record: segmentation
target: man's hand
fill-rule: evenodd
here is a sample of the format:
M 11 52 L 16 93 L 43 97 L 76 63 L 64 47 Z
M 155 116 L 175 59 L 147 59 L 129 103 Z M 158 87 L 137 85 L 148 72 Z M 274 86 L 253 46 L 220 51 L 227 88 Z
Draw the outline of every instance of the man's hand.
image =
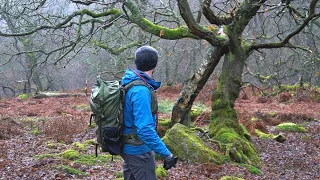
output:
M 177 157 L 174 157 L 173 154 L 171 154 L 169 155 L 168 156 L 164 158 L 164 163 L 163 168 L 164 166 L 165 170 L 167 170 L 173 167 L 177 167 L 175 166 L 177 162 Z

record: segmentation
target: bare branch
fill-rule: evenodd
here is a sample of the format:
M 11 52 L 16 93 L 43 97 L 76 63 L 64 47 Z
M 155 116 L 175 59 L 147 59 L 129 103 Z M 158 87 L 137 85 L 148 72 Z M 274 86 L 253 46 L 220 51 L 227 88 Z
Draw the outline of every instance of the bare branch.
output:
M 66 25 L 74 18 L 78 16 L 86 14 L 87 15 L 93 18 L 97 18 L 112 15 L 119 16 L 121 15 L 119 10 L 115 9 L 110 9 L 104 12 L 100 13 L 95 13 L 87 9 L 82 9 L 84 10 L 77 11 L 70 15 L 65 18 L 65 20 L 58 24 L 54 26 L 48 25 L 44 25 L 36 28 L 28 32 L 20 33 L 14 33 L 12 34 L 4 33 L 0 31 L 0 36 L 8 37 L 19 36 L 24 36 L 33 34 L 41 30 L 52 29 L 58 29 L 65 26 Z M 71 24 L 75 24 L 73 21 L 72 23 L 68 25 L 71 26 Z
M 222 45 L 222 46 L 227 44 L 229 39 L 226 36 L 222 37 L 221 36 L 219 37 L 213 32 L 202 27 L 198 24 L 192 14 L 189 4 L 187 0 L 178 0 L 178 5 L 180 12 L 180 14 L 183 18 L 191 32 L 195 35 L 203 39 L 207 40 L 210 44 L 214 46 L 218 46 Z M 219 30 L 217 29 L 219 28 L 215 28 L 215 31 Z
M 211 1 L 213 0 L 205 0 L 204 3 L 203 9 L 203 13 L 206 18 L 211 24 L 222 25 L 226 25 L 232 23 L 233 17 L 231 15 L 227 16 L 218 16 L 210 9 Z
M 310 13 L 309 15 L 298 28 L 289 34 L 280 42 L 270 43 L 254 45 L 251 46 L 248 51 L 249 52 L 253 50 L 264 48 L 270 48 L 268 49 L 275 48 L 288 47 L 293 48 L 297 48 L 297 46 L 294 46 L 289 43 L 289 40 L 293 37 L 298 34 L 314 19 L 320 17 L 320 14 L 315 14 L 316 3 L 320 0 L 312 0 L 312 1 L 310 4 Z M 299 48 L 301 48 L 300 46 Z

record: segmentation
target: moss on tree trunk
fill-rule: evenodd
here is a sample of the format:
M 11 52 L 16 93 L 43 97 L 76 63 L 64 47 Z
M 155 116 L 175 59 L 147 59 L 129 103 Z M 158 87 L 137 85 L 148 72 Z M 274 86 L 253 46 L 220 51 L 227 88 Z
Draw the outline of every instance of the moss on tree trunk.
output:
M 247 57 L 245 49 L 240 39 L 236 36 L 229 32 L 228 33 L 230 39 L 229 52 L 225 56 L 224 62 L 219 80 L 218 86 L 212 97 L 212 110 L 210 126 L 209 136 L 220 142 L 220 148 L 226 151 L 226 154 L 230 159 L 240 163 L 247 163 L 256 165 L 260 165 L 260 161 L 257 155 L 257 152 L 247 136 L 246 137 L 244 131 L 239 124 L 237 117 L 237 113 L 234 108 L 234 104 L 239 95 L 241 84 L 241 80 L 244 64 Z

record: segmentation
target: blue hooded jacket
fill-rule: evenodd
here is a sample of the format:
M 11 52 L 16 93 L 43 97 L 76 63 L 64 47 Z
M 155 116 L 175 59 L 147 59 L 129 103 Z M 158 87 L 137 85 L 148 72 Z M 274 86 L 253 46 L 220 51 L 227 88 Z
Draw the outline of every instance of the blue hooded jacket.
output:
M 123 134 L 130 134 L 133 129 L 136 128 L 136 131 L 132 134 L 136 134 L 143 143 L 142 145 L 138 146 L 133 145 L 129 144 L 125 144 L 123 149 L 123 153 L 136 155 L 139 154 L 143 154 L 148 152 L 153 151 L 159 155 L 163 158 L 171 154 L 171 153 L 157 134 L 155 129 L 156 127 L 156 115 L 152 115 L 151 108 L 151 94 L 148 88 L 144 86 L 132 86 L 126 94 L 125 100 L 124 111 L 124 121 Z M 122 85 L 125 85 L 135 80 L 141 80 L 141 78 L 134 73 L 131 69 L 128 69 L 122 79 Z M 160 82 L 157 82 L 146 74 L 138 70 L 133 70 L 137 73 L 143 77 L 147 82 L 151 88 L 155 90 L 159 88 L 161 84 Z

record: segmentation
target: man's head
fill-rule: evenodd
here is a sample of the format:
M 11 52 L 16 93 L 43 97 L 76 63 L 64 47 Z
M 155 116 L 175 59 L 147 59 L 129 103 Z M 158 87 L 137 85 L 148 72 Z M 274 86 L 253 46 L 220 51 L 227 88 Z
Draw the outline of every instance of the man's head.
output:
M 156 50 L 150 46 L 143 46 L 139 48 L 138 48 L 135 54 L 135 63 L 138 70 L 143 71 L 148 71 L 153 69 L 157 66 L 158 58 L 158 54 L 157 50 Z

